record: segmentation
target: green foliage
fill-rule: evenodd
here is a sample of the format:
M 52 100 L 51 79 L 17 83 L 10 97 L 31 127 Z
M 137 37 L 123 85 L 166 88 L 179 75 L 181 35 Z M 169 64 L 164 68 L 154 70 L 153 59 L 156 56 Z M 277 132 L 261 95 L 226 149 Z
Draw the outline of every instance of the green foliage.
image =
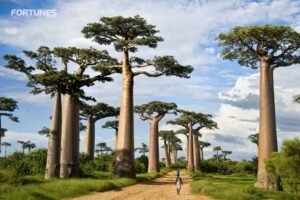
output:
M 45 149 L 39 149 L 37 150 L 25 155 L 25 154 L 18 152 L 13 153 L 13 154 L 6 157 L 0 159 L 0 167 L 3 169 L 7 169 L 15 171 L 17 175 L 28 175 L 33 174 L 44 173 L 45 168 L 46 164 L 46 160 L 47 150 Z
M 140 156 L 139 158 L 135 159 L 135 169 L 136 173 L 146 173 L 148 169 L 148 157 L 144 155 Z
M 252 134 L 248 136 L 248 138 L 250 141 L 258 146 L 259 142 L 259 133 L 255 133 L 257 134 Z
M 150 181 L 165 175 L 169 172 L 169 170 L 165 168 L 161 168 L 163 169 L 160 169 L 160 172 L 154 173 L 145 173 L 137 174 L 137 180 L 140 181 Z
M 0 110 L 3 111 L 13 112 L 14 110 L 18 108 L 17 103 L 18 102 L 11 98 L 1 97 L 0 97 Z
M 118 190 L 123 187 L 135 184 L 137 182 L 133 179 L 124 179 L 126 178 L 118 179 L 107 180 L 91 179 L 56 179 L 48 181 L 44 181 L 42 176 L 39 178 L 40 182 L 33 182 L 30 184 L 24 185 L 21 187 L 16 187 L 12 185 L 8 184 L 0 184 L 0 199 L 9 200 L 13 199 L 16 200 L 20 200 L 29 199 L 33 200 L 62 199 L 71 198 L 81 196 L 87 194 L 91 192 L 101 192 L 111 190 Z
M 140 106 L 135 106 L 135 112 L 139 114 L 140 114 L 142 120 L 146 120 L 151 118 L 152 115 L 161 116 L 163 116 L 167 114 L 176 114 L 177 105 L 174 103 L 169 103 L 157 101 L 153 101 L 146 104 L 138 105 Z
M 100 102 L 94 105 L 90 105 L 84 102 L 81 102 L 80 105 L 80 111 L 81 116 L 85 118 L 89 118 L 89 117 L 94 121 L 96 121 L 100 119 L 113 116 L 117 116 L 119 113 L 119 109 L 112 107 L 105 103 L 100 103 Z
M 296 103 L 300 103 L 300 95 L 296 95 L 298 96 L 294 96 L 294 102 Z
M 272 174 L 275 179 L 279 176 L 283 178 L 285 178 L 291 189 L 291 190 L 295 192 L 296 196 L 300 188 L 300 139 L 296 138 L 292 140 L 284 140 L 282 148 L 280 152 L 278 152 L 272 153 L 271 157 L 267 160 L 265 161 L 266 165 L 266 169 Z
M 118 130 L 118 126 L 119 122 L 118 120 L 113 120 L 115 121 L 108 121 L 101 127 L 104 128 L 108 128 L 113 129 L 117 131 Z
M 291 28 L 292 27 L 285 26 L 263 25 L 265 26 L 258 26 L 236 27 L 231 30 L 227 33 L 222 33 L 218 35 L 219 44 L 223 49 L 221 55 L 224 59 L 233 60 L 237 60 L 240 65 L 253 68 L 257 68 L 257 62 L 263 57 L 267 58 L 270 65 L 274 67 L 287 66 L 296 63 L 300 63 L 300 56 L 298 51 L 300 47 L 299 41 L 300 39 L 300 34 Z
M 121 16 L 111 17 L 102 17 L 99 23 L 90 23 L 83 28 L 82 32 L 86 38 L 93 38 L 94 41 L 102 45 L 114 44 L 116 51 L 121 51 L 123 47 L 130 47 L 130 51 L 133 52 L 137 51 L 137 46 L 147 46 L 151 48 L 155 48 L 158 42 L 163 41 L 162 37 L 156 35 L 158 32 L 153 25 L 147 23 L 145 19 L 137 15 L 137 16 L 125 18 Z
M 37 134 L 42 135 L 48 138 L 50 135 L 50 129 L 47 127 L 43 127 L 42 129 L 37 132 L 39 133 Z

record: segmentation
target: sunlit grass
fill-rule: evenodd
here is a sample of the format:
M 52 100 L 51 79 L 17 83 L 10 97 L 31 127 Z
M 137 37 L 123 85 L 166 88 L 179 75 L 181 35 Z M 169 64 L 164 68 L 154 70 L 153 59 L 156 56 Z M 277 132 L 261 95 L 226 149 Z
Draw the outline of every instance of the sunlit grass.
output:
M 193 181 L 191 184 L 191 188 L 193 193 L 199 193 L 210 196 L 215 199 L 226 200 L 233 200 L 231 199 L 240 200 L 263 200 L 267 199 L 280 200 L 290 200 L 295 199 L 294 194 L 288 191 L 288 186 L 284 184 L 286 190 L 282 192 L 274 191 L 269 191 L 261 189 L 255 188 L 254 185 L 257 177 L 250 175 L 239 176 L 235 175 L 230 175 L 226 176 L 222 175 L 214 175 L 210 174 L 206 175 L 201 174 L 203 175 L 198 175 L 193 177 Z M 297 199 L 300 199 L 299 195 Z

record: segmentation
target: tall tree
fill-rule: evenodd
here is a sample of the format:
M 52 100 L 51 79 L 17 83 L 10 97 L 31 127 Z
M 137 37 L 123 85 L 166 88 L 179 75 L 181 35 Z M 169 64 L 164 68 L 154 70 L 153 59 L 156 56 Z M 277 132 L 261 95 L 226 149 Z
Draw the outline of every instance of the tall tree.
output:
M 111 74 L 110 69 L 103 70 L 91 77 L 88 75 L 84 74 L 87 68 L 91 68 L 97 71 L 97 66 L 111 65 L 114 61 L 105 50 L 99 51 L 93 48 L 85 49 L 81 49 L 73 47 L 67 48 L 54 48 L 54 54 L 61 59 L 67 71 L 69 61 L 77 66 L 77 68 L 74 74 L 75 79 L 68 83 L 68 90 L 64 94 L 63 100 L 62 125 L 61 149 L 60 160 L 60 178 L 76 177 L 79 176 L 79 106 L 79 98 L 84 96 L 81 88 L 85 86 L 90 87 L 97 81 L 103 82 L 113 80 L 107 76 Z M 90 97 L 85 99 L 91 99 Z
M 175 132 L 172 130 L 162 130 L 160 131 L 159 132 L 159 136 L 162 138 L 164 146 L 162 147 L 164 147 L 164 151 L 165 163 L 166 168 L 170 168 L 170 151 L 169 153 L 170 145 L 170 139 L 174 134 L 175 136 Z
M 182 143 L 182 141 L 174 134 L 172 135 L 168 138 L 169 140 L 170 148 L 171 162 L 172 164 L 176 164 L 177 162 L 177 151 L 181 149 L 182 149 L 180 143 Z
M 163 41 L 162 37 L 156 35 L 158 32 L 153 25 L 147 23 L 146 20 L 139 16 L 129 17 L 125 18 L 121 16 L 117 16 L 115 17 L 102 17 L 99 22 L 87 24 L 82 31 L 86 38 L 92 38 L 93 40 L 101 45 L 108 45 L 113 44 L 116 51 L 122 53 L 122 60 L 121 65 L 116 65 L 112 68 L 117 68 L 122 74 L 123 83 L 122 84 L 123 89 L 122 90 L 119 125 L 117 152 L 116 153 L 116 176 L 121 177 L 135 177 L 134 162 L 134 148 L 133 103 L 133 93 L 134 77 L 140 75 L 145 75 L 149 77 L 158 77 L 163 75 L 172 76 L 172 75 L 184 78 L 188 78 L 193 69 L 191 66 L 185 66 L 181 65 L 171 56 L 156 57 L 152 60 L 145 60 L 141 58 L 131 57 L 128 55 L 137 51 L 139 46 L 146 46 L 151 48 L 155 48 L 158 42 Z M 147 70 L 151 65 L 155 69 L 151 71 Z
M 278 189 L 280 185 L 273 181 L 266 170 L 264 160 L 269 158 L 272 152 L 277 152 L 277 143 L 276 126 L 275 113 L 274 90 L 273 73 L 274 69 L 281 67 L 286 67 L 300 62 L 300 55 L 299 51 L 300 45 L 300 34 L 288 26 L 281 26 L 266 25 L 262 26 L 235 27 L 227 33 L 223 33 L 219 34 L 218 38 L 220 42 L 219 45 L 223 48 L 221 55 L 224 59 L 237 60 L 240 65 L 253 68 L 253 69 L 260 68 L 260 116 L 259 141 L 258 172 L 256 186 L 261 188 Z
M 203 161 L 204 160 L 204 156 L 203 149 L 210 146 L 211 144 L 207 142 L 201 141 L 199 141 L 200 155 L 200 161 Z
M 58 71 L 56 67 L 56 63 L 53 52 L 52 50 L 45 46 L 40 46 L 36 52 L 30 51 L 23 51 L 26 56 L 36 62 L 34 66 L 27 66 L 24 60 L 13 55 L 5 55 L 4 59 L 8 61 L 8 64 L 4 67 L 26 74 L 29 80 L 27 85 L 32 88 L 31 93 L 38 94 L 43 92 L 47 94 L 51 94 L 51 97 L 54 97 L 53 101 L 53 105 L 51 122 L 51 126 L 49 134 L 49 138 L 48 147 L 46 168 L 45 173 L 45 178 L 59 177 L 60 142 L 61 136 L 61 93 L 68 89 L 65 87 L 66 83 L 70 82 L 71 77 L 67 76 L 66 69 L 62 71 Z
M 104 118 L 118 115 L 118 109 L 116 109 L 104 103 L 98 103 L 94 105 L 90 105 L 86 103 L 82 102 L 80 104 L 80 114 L 83 118 L 87 120 L 87 126 L 85 131 L 86 131 L 84 139 L 84 151 L 88 156 L 91 161 L 94 157 L 95 147 L 95 123 L 99 120 Z
M 189 134 L 188 129 L 180 129 L 176 131 L 176 134 L 181 134 L 186 136 L 186 150 L 185 148 L 186 154 L 186 161 L 188 161 L 189 153 L 188 146 L 189 148 Z
M 3 142 L 2 141 L 1 146 L 4 146 L 5 152 L 5 158 L 7 155 L 7 147 L 10 147 L 11 145 L 11 143 L 7 142 Z
M 167 123 L 177 125 L 184 127 L 184 129 L 188 130 L 189 139 L 188 146 L 188 167 L 187 165 L 188 170 L 192 171 L 196 170 L 200 170 L 200 155 L 198 139 L 200 130 L 204 128 L 210 129 L 214 129 L 217 128 L 217 123 L 212 120 L 212 116 L 208 114 L 199 113 L 188 111 L 178 110 L 182 113 L 181 116 L 176 119 L 172 121 L 167 122 Z
M 220 156 L 219 153 L 222 149 L 221 146 L 217 146 L 213 148 L 213 151 L 217 153 L 216 154 L 215 157 L 219 160 L 220 160 Z
M 36 148 L 36 144 L 31 142 L 32 141 L 29 141 L 24 144 L 25 145 L 25 149 L 28 149 L 28 153 L 29 153 L 32 151 L 30 150 Z
M 18 107 L 17 106 L 17 102 L 14 100 L 10 98 L 2 97 L 0 97 L 0 144 L 1 144 L 1 140 L 5 135 L 5 131 L 6 133 L 7 129 L 2 128 L 2 124 L 1 117 L 3 116 L 8 117 L 11 121 L 18 122 L 19 122 L 18 118 L 12 114 Z M 1 145 L 0 146 L 0 155 L 1 153 Z
M 118 131 L 118 126 L 119 122 L 118 120 L 114 120 L 112 121 L 108 121 L 101 127 L 103 128 L 114 129 L 115 131 L 115 150 L 117 145 Z
M 162 118 L 167 114 L 176 114 L 177 105 L 174 103 L 169 103 L 157 101 L 153 101 L 146 104 L 143 104 L 139 106 L 135 106 L 135 112 L 139 114 L 141 119 L 144 120 L 150 120 L 150 128 L 149 149 L 149 158 L 148 171 L 149 173 L 154 172 L 159 172 L 159 123 Z

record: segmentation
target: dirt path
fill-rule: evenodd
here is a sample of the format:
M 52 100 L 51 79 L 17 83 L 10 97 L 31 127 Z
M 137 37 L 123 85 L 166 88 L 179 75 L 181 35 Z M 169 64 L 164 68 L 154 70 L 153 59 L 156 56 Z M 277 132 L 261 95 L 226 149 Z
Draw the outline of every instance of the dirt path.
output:
M 205 196 L 194 195 L 190 193 L 190 186 L 191 178 L 182 171 L 181 175 L 183 182 L 183 186 L 181 189 L 181 194 L 179 195 L 176 194 L 176 188 L 174 182 L 176 178 L 175 172 L 171 172 L 165 176 L 157 179 L 151 182 L 141 183 L 123 188 L 119 191 L 113 191 L 94 193 L 74 199 L 77 200 L 209 200 L 211 199 Z

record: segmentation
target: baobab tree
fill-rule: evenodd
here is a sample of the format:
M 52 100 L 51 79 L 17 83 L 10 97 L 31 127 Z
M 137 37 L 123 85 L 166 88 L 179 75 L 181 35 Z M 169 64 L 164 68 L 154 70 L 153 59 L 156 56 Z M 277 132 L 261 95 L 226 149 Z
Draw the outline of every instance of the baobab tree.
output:
M 181 134 L 186 136 L 186 147 L 185 151 L 186 155 L 186 161 L 188 161 L 189 149 L 188 151 L 189 143 L 189 134 L 188 129 L 180 129 L 176 131 L 175 134 Z
M 18 107 L 17 106 L 17 102 L 11 98 L 1 97 L 0 98 L 0 144 L 1 144 L 1 140 L 5 135 L 5 131 L 6 133 L 7 129 L 2 128 L 2 124 L 1 117 L 3 116 L 8 117 L 11 121 L 15 122 L 19 122 L 18 118 L 12 114 Z M 0 146 L 0 155 L 1 153 L 1 145 Z
M 177 162 L 177 152 L 178 150 L 182 150 L 180 143 L 182 143 L 182 141 L 174 134 L 173 136 L 172 134 L 170 138 L 169 136 L 170 151 L 172 152 L 168 153 L 171 155 L 171 162 L 172 164 L 176 164 Z
M 170 146 L 170 138 L 175 135 L 175 132 L 172 130 L 162 130 L 160 131 L 159 132 L 159 138 L 160 136 L 163 141 L 164 153 L 165 160 L 165 164 L 166 168 L 170 168 L 170 150 L 169 152 Z
M 17 141 L 17 143 L 21 144 L 22 152 L 25 153 L 25 149 L 27 148 L 27 144 L 30 144 L 30 141 Z
M 53 101 L 53 105 L 51 123 L 51 127 L 49 131 L 49 138 L 48 145 L 47 160 L 45 174 L 46 179 L 60 176 L 59 175 L 59 169 L 61 130 L 61 122 L 62 118 L 61 107 L 61 94 L 67 89 L 66 84 L 73 78 L 66 74 L 66 68 L 62 71 L 58 71 L 55 65 L 56 64 L 53 52 L 52 50 L 45 46 L 40 46 L 36 52 L 30 51 L 23 51 L 26 56 L 31 59 L 35 61 L 35 66 L 27 66 L 24 60 L 13 55 L 5 55 L 4 58 L 9 63 L 5 67 L 25 74 L 28 78 L 29 81 L 27 85 L 32 88 L 31 93 L 36 94 L 42 93 L 51 94 L 51 97 L 54 97 Z
M 133 96 L 134 76 L 143 75 L 150 77 L 158 77 L 163 75 L 170 76 L 175 76 L 183 78 L 189 78 L 189 74 L 194 70 L 191 66 L 185 66 L 181 65 L 171 56 L 164 56 L 160 57 L 156 56 L 153 60 L 146 60 L 142 58 L 132 57 L 129 54 L 137 51 L 139 46 L 146 46 L 151 48 L 155 48 L 158 42 L 164 41 L 162 37 L 156 35 L 159 31 L 155 29 L 155 26 L 147 23 L 146 20 L 139 16 L 129 17 L 115 16 L 117 17 L 102 17 L 99 22 L 87 24 L 82 31 L 86 38 L 91 38 L 100 45 L 108 45 L 113 44 L 116 51 L 122 53 L 122 61 L 120 65 L 115 65 L 110 68 L 117 68 L 122 75 L 122 89 L 118 136 L 118 142 L 116 156 L 116 168 L 115 172 L 117 177 L 135 177 L 134 162 L 134 138 L 133 105 Z M 149 71 L 150 66 L 153 70 Z
M 188 148 L 188 167 L 187 165 L 188 170 L 192 171 L 196 170 L 200 170 L 200 156 L 198 140 L 200 130 L 204 128 L 209 129 L 209 130 L 217 128 L 217 123 L 212 120 L 212 116 L 208 114 L 199 113 L 188 111 L 178 110 L 182 113 L 180 117 L 179 117 L 174 120 L 166 122 L 169 124 L 178 125 L 184 127 L 188 132 L 189 137 Z
M 118 126 L 119 122 L 118 120 L 114 120 L 112 121 L 107 121 L 102 127 L 102 128 L 106 128 L 115 130 L 115 150 L 117 145 L 118 131 Z
M 5 158 L 7 155 L 7 147 L 10 147 L 11 145 L 11 143 L 7 142 L 3 142 L 2 141 L 1 146 L 4 146 L 5 151 L 4 149 L 5 153 Z
M 200 161 L 203 161 L 204 160 L 204 156 L 203 149 L 210 146 L 211 144 L 207 142 L 201 141 L 199 139 L 199 143 L 200 155 Z
M 219 152 L 223 150 L 222 149 L 221 146 L 217 146 L 213 148 L 213 151 L 216 152 L 215 158 L 216 157 L 219 161 L 220 159 Z
M 149 149 L 149 157 L 148 172 L 159 172 L 159 123 L 163 117 L 167 114 L 176 114 L 177 105 L 174 103 L 170 103 L 157 101 L 153 101 L 146 104 L 138 105 L 140 106 L 135 106 L 135 112 L 139 114 L 141 119 L 144 120 L 150 120 L 150 128 Z
M 91 160 L 94 158 L 95 146 L 95 123 L 99 120 L 104 118 L 118 115 L 118 110 L 111 106 L 105 103 L 98 103 L 94 105 L 90 105 L 84 102 L 80 102 L 80 114 L 83 119 L 87 120 L 86 133 L 85 132 L 84 143 L 84 148 L 83 152 L 87 154 L 89 159 Z
M 107 147 L 107 144 L 105 142 L 101 142 L 101 143 L 96 144 L 97 150 L 96 148 L 96 152 L 100 152 L 100 154 L 102 157 L 103 153 Z
M 29 141 L 24 144 L 25 145 L 25 149 L 28 149 L 28 153 L 29 153 L 32 151 L 30 150 L 36 148 L 36 144 Z
M 287 67 L 294 64 L 300 63 L 300 55 L 299 51 L 300 45 L 300 33 L 287 26 L 281 26 L 266 25 L 262 26 L 235 27 L 227 33 L 223 33 L 219 34 L 218 38 L 220 42 L 219 45 L 223 48 L 221 55 L 224 59 L 233 60 L 237 60 L 240 65 L 253 68 L 253 69 L 260 68 L 260 117 L 259 138 L 258 161 L 258 170 L 256 186 L 261 188 L 272 189 L 280 189 L 280 183 L 269 175 L 265 168 L 264 160 L 269 158 L 272 153 L 277 151 L 277 145 L 276 122 L 275 113 L 274 90 L 273 72 L 276 68 L 283 67 Z
M 85 49 L 81 49 L 73 47 L 67 48 L 54 48 L 54 54 L 61 59 L 67 70 L 69 61 L 78 67 L 74 73 L 75 80 L 68 83 L 68 90 L 64 93 L 63 100 L 62 125 L 61 134 L 60 173 L 61 178 L 75 177 L 79 176 L 79 105 L 79 99 L 82 98 L 84 93 L 81 89 L 83 86 L 89 87 L 94 85 L 97 80 L 103 82 L 112 80 L 113 79 L 107 76 L 111 74 L 110 69 L 103 70 L 91 77 L 88 75 L 84 74 L 87 68 L 91 68 L 97 71 L 96 66 L 100 65 L 102 66 L 109 65 L 116 61 L 104 50 L 100 51 L 93 48 Z M 84 97 L 86 99 L 92 99 Z
M 232 151 L 224 150 L 220 151 L 222 152 L 223 159 L 226 160 L 227 159 L 226 156 L 232 154 Z

